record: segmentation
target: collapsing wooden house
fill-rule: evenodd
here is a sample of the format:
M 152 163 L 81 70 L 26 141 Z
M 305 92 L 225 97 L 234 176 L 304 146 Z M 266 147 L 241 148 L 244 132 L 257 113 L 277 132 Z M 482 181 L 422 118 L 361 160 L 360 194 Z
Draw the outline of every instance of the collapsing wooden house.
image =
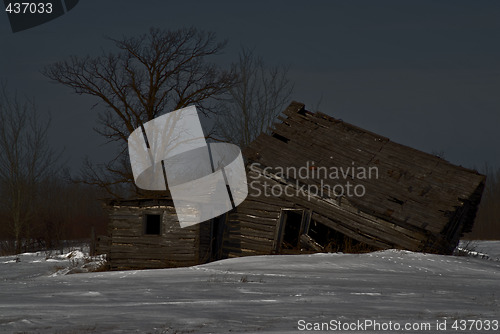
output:
M 368 249 L 400 248 L 415 251 L 449 254 L 454 250 L 462 234 L 471 230 L 484 187 L 485 177 L 472 170 L 453 165 L 438 157 L 393 142 L 388 139 L 321 113 L 306 112 L 303 104 L 294 102 L 286 109 L 270 135 L 262 134 L 242 152 L 247 159 L 249 192 L 247 199 L 230 214 L 226 224 L 229 232 L 224 244 L 227 256 L 233 256 L 289 252 L 337 250 L 344 251 L 363 245 Z
M 223 258 L 253 255 L 335 251 L 354 252 L 393 248 L 444 254 L 452 253 L 461 235 L 471 230 L 484 187 L 485 177 L 472 170 L 453 165 L 438 157 L 393 142 L 388 139 L 321 113 L 308 113 L 302 103 L 292 102 L 269 134 L 262 134 L 242 152 L 245 157 L 248 183 L 248 195 L 245 201 L 223 217 L 183 229 L 179 227 L 171 200 L 165 199 L 157 203 L 150 200 L 111 201 L 106 204 L 110 214 L 108 259 L 114 269 L 176 266 L 196 264 Z M 160 227 L 150 227 L 149 222 L 160 219 Z

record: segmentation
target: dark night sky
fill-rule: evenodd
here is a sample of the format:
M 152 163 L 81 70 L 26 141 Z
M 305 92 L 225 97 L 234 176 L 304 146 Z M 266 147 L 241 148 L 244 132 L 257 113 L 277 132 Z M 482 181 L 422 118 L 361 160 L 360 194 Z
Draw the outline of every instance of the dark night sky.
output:
M 228 38 L 229 44 L 219 61 L 225 63 L 235 60 L 240 46 L 251 47 L 269 63 L 291 65 L 290 77 L 295 83 L 294 98 L 313 110 L 321 98 L 320 110 L 333 116 L 388 137 L 394 141 L 429 152 L 443 150 L 446 160 L 469 167 L 479 167 L 486 163 L 500 168 L 500 12 L 500 1 L 311 1 L 306 6 L 304 1 L 243 2 L 229 1 L 138 1 L 122 0 L 111 1 L 81 0 L 78 6 L 65 15 L 46 24 L 18 33 L 12 34 L 6 13 L 0 14 L 0 79 L 8 81 L 10 87 L 25 95 L 35 98 L 40 108 L 51 111 L 53 117 L 51 139 L 57 147 L 64 147 L 71 167 L 77 170 L 85 154 L 98 163 L 107 160 L 111 148 L 101 145 L 104 140 L 92 130 L 98 109 L 89 110 L 97 100 L 73 94 L 68 88 L 50 82 L 38 72 L 44 65 L 75 55 L 96 54 L 112 45 L 103 36 L 117 37 L 144 33 L 151 26 L 169 29 L 192 26 L 216 32 L 221 39 Z

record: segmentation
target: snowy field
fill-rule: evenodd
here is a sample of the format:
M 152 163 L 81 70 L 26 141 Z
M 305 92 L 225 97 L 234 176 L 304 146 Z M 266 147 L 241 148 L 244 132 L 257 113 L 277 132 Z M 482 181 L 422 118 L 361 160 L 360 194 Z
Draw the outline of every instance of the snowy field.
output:
M 489 323 L 492 328 L 481 333 L 496 333 L 493 320 L 500 320 L 500 241 L 494 242 L 475 242 L 477 252 L 487 255 L 473 257 L 455 256 L 442 256 L 391 250 L 360 255 L 328 254 L 285 256 L 266 256 L 231 259 L 189 268 L 139 271 L 70 273 L 84 271 L 95 263 L 85 263 L 82 253 L 77 251 L 62 255 L 39 253 L 0 257 L 0 332 L 11 333 L 284 333 L 308 332 L 302 329 L 328 325 L 324 332 L 337 333 L 437 333 L 436 320 L 441 324 L 442 333 L 461 333 L 480 332 L 474 329 L 458 330 L 450 328 L 456 320 L 465 320 L 484 327 Z M 391 328 L 384 331 L 371 327 L 357 327 L 350 331 L 337 330 L 346 325 L 370 324 Z M 403 330 L 405 324 L 420 329 L 412 331 Z

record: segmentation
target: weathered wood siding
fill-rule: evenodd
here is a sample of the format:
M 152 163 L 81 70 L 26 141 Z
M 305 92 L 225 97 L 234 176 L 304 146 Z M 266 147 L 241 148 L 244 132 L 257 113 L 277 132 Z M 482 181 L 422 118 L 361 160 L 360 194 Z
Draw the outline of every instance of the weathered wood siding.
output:
M 269 198 L 262 196 L 257 196 L 256 189 L 262 188 L 262 184 L 256 182 L 253 189 L 249 189 L 249 193 L 254 195 L 249 197 L 234 210 L 228 213 L 226 224 L 226 231 L 224 235 L 223 248 L 224 257 L 235 257 L 242 256 L 271 254 L 275 246 L 277 229 L 280 217 L 281 208 L 292 206 L 294 204 L 278 198 Z
M 106 206 L 110 216 L 109 231 L 109 243 L 108 260 L 112 270 L 151 268 L 164 268 L 195 265 L 209 261 L 207 256 L 210 252 L 210 221 L 185 228 L 180 228 L 173 206 L 162 202 L 142 201 L 129 201 L 115 202 Z M 144 219 L 145 214 L 161 214 L 161 235 L 144 235 Z

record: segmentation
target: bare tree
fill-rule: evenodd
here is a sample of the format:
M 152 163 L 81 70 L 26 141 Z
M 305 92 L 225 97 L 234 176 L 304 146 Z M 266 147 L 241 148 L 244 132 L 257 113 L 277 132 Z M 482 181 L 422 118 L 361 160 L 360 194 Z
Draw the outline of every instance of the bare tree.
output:
M 238 76 L 238 83 L 230 89 L 231 101 L 226 106 L 227 110 L 217 116 L 216 133 L 221 139 L 237 144 L 241 147 L 245 147 L 261 133 L 266 132 L 289 101 L 293 89 L 293 85 L 288 78 L 288 67 L 284 66 L 267 67 L 261 57 L 256 56 L 252 50 L 243 48 L 240 52 L 238 62 L 233 65 L 233 70 Z
M 78 94 L 83 94 L 97 97 L 104 107 L 99 114 L 100 127 L 95 130 L 110 141 L 115 141 L 121 143 L 121 150 L 115 158 L 101 170 L 89 164 L 85 177 L 90 178 L 89 183 L 97 184 L 112 193 L 112 185 L 134 182 L 127 157 L 127 139 L 131 132 L 146 122 L 166 112 L 194 105 L 203 113 L 209 115 L 215 113 L 225 93 L 234 85 L 235 77 L 231 71 L 224 71 L 206 59 L 219 54 L 227 42 L 218 42 L 214 33 L 200 31 L 195 28 L 167 31 L 152 28 L 148 33 L 136 37 L 116 39 L 110 39 L 118 50 L 113 53 L 104 53 L 99 56 L 73 57 L 46 67 L 43 72 L 47 77 L 73 89 Z M 104 170 L 108 172 L 107 176 L 103 177 Z M 108 178 L 113 174 L 113 180 Z
M 30 222 L 34 220 L 37 197 L 43 195 L 38 192 L 38 187 L 55 169 L 58 158 L 48 144 L 47 132 L 50 124 L 50 118 L 42 119 L 41 115 L 32 101 L 20 99 L 16 94 L 10 95 L 5 85 L 1 85 L 0 94 L 0 209 L 6 219 L 7 228 L 15 241 L 15 249 L 18 254 L 21 250 L 22 240 L 29 238 L 31 229 Z

